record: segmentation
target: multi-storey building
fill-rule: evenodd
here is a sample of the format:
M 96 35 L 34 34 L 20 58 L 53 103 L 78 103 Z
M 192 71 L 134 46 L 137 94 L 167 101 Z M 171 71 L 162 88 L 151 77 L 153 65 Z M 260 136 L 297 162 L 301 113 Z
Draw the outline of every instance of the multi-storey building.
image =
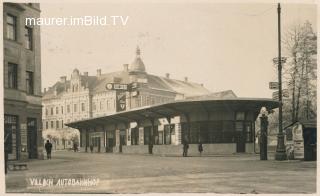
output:
M 40 17 L 40 5 L 37 3 L 3 3 L 3 19 L 4 63 L 3 69 L 4 89 L 4 125 L 5 147 L 9 160 L 18 160 L 32 158 L 43 158 L 43 153 L 42 133 L 41 106 L 41 69 L 40 46 L 40 26 L 27 26 L 25 23 L 25 17 Z
M 44 129 L 51 134 L 51 130 L 60 130 L 60 136 L 72 129 L 64 126 L 64 123 L 95 117 L 103 116 L 114 113 L 135 108 L 163 103 L 170 102 L 175 100 L 184 99 L 191 96 L 198 96 L 210 93 L 203 85 L 188 81 L 188 79 L 180 80 L 170 79 L 169 74 L 164 77 L 147 74 L 145 66 L 140 56 L 140 48 L 136 49 L 136 57 L 132 63 L 123 65 L 123 70 L 115 72 L 103 74 L 100 68 L 97 72 L 96 76 L 89 76 L 87 71 L 80 75 L 79 70 L 75 69 L 72 74 L 69 81 L 66 76 L 62 76 L 58 82 L 44 92 L 43 101 L 43 121 Z M 66 143 L 64 142 L 69 137 L 65 135 L 63 146 L 59 148 L 71 147 L 70 142 Z M 114 89 L 119 88 L 125 89 L 123 91 Z

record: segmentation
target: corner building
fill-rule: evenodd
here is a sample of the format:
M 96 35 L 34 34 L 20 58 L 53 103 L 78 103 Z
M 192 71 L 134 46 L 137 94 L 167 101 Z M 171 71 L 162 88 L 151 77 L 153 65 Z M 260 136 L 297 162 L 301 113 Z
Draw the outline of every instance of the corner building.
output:
M 3 3 L 3 27 L 4 59 L 3 65 L 4 109 L 4 128 L 5 150 L 8 155 L 8 160 L 23 160 L 28 159 L 43 158 L 42 128 L 41 87 L 41 67 L 40 44 L 40 26 L 26 26 L 25 21 L 25 17 L 40 17 L 40 7 L 39 3 Z

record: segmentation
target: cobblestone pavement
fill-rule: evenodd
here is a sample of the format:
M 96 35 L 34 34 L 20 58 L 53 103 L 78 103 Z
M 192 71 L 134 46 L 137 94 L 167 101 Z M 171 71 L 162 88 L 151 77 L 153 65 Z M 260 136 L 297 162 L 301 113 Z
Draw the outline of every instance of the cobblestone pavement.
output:
M 276 161 L 272 160 L 264 161 L 260 161 L 258 156 L 245 154 L 240 155 L 193 157 L 166 157 L 146 155 L 129 155 L 123 154 L 93 153 L 55 152 L 52 160 L 32 160 L 28 162 L 28 170 L 20 171 L 9 171 L 6 177 L 6 192 L 30 192 L 89 193 L 191 193 L 202 193 L 206 192 L 217 193 L 316 193 L 316 162 L 294 161 Z M 35 186 L 31 186 L 30 179 L 46 179 L 71 178 L 80 179 L 81 175 L 84 179 L 89 176 L 100 179 L 96 186 L 79 186 L 75 185 L 61 186 L 47 186 L 41 185 Z

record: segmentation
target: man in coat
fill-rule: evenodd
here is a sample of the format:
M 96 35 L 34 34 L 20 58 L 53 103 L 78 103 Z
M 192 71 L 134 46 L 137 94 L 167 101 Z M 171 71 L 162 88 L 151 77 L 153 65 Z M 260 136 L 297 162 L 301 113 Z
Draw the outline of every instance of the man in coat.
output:
M 51 155 L 52 145 L 49 141 L 48 139 L 45 145 L 45 147 L 47 155 L 47 159 L 51 159 Z

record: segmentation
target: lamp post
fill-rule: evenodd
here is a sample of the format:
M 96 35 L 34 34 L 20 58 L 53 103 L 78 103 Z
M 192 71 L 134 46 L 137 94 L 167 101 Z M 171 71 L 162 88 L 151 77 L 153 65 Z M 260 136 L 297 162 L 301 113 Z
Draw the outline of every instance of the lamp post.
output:
M 282 128 L 282 63 L 284 63 L 286 59 L 285 58 L 281 58 L 281 18 L 280 19 L 281 13 L 281 7 L 279 2 L 278 5 L 277 11 L 278 15 L 278 58 L 277 62 L 278 66 L 278 78 L 279 98 L 279 131 L 277 137 L 277 147 L 275 156 L 275 160 L 285 160 L 286 158 L 286 153 L 284 143 L 284 136 Z

